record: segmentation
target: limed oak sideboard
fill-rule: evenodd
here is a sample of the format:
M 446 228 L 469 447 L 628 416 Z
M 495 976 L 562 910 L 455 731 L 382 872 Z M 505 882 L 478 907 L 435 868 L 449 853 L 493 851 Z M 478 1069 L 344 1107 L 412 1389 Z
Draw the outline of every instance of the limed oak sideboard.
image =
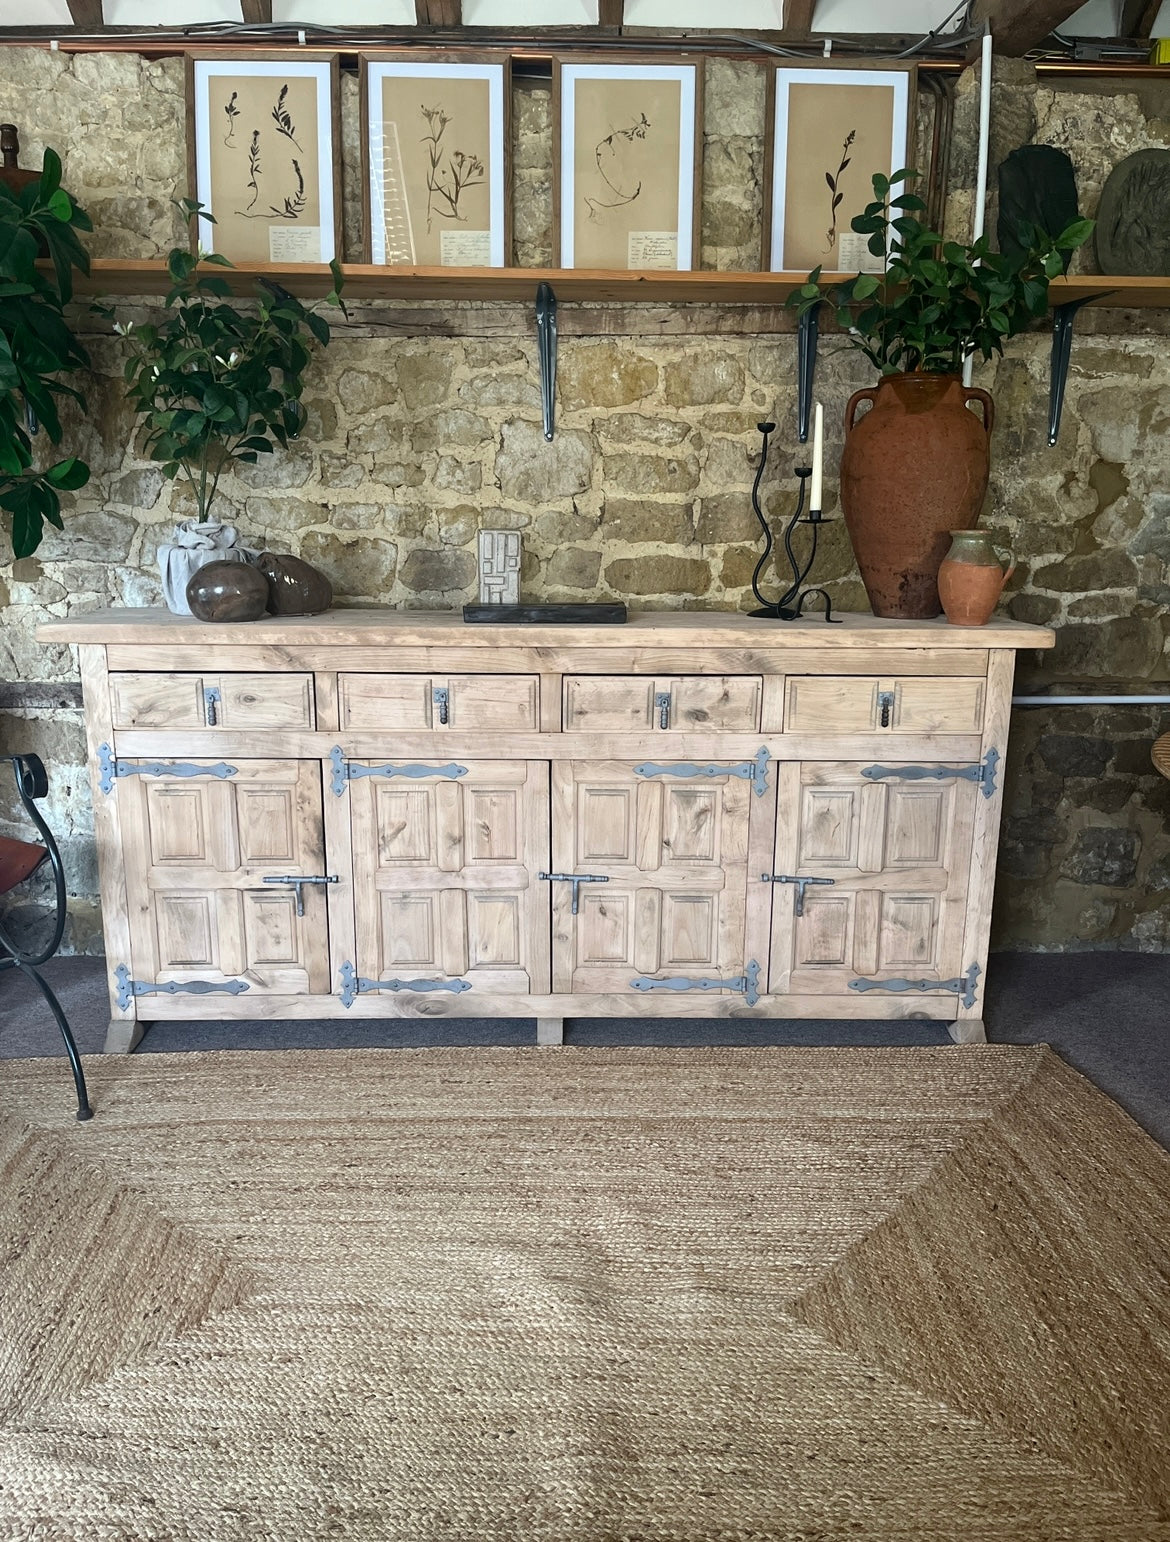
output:
M 130 1051 L 152 1019 L 533 1016 L 539 1042 L 560 1043 L 565 1016 L 633 1015 L 947 1020 L 957 1041 L 983 1040 L 983 994 L 1015 650 L 1051 647 L 1051 631 L 1000 619 L 976 630 L 858 616 L 784 624 L 727 613 L 644 613 L 622 626 L 466 625 L 457 614 L 360 610 L 214 626 L 152 610 L 117 610 L 46 623 L 40 638 L 79 646 L 92 774 L 111 1009 L 107 1051 Z

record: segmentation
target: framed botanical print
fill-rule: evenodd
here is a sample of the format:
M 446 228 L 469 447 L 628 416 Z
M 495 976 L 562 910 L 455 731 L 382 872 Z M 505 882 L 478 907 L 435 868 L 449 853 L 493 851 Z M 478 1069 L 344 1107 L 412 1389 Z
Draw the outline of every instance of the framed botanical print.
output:
M 455 55 L 412 50 L 369 53 L 359 57 L 362 103 L 363 201 L 364 246 L 367 262 L 389 266 L 502 267 L 510 262 L 510 55 L 497 51 Z
M 701 156 L 702 64 L 656 57 L 616 62 L 611 57 L 565 55 L 554 61 L 553 86 L 554 156 L 554 249 L 563 268 L 689 270 L 697 265 L 699 244 L 698 197 Z
M 340 144 L 337 56 L 326 54 L 189 55 L 187 60 L 189 173 L 196 197 L 215 219 L 199 218 L 194 241 L 234 262 L 326 263 L 341 255 Z
M 851 222 L 873 198 L 872 177 L 876 172 L 888 176 L 908 165 L 916 79 L 915 66 L 847 67 L 827 64 L 792 67 L 780 63 L 773 68 L 769 91 L 766 163 L 769 167 L 765 219 L 765 269 L 805 273 L 819 265 L 825 272 L 882 272 L 886 259 L 868 251 L 868 237 L 851 231 Z

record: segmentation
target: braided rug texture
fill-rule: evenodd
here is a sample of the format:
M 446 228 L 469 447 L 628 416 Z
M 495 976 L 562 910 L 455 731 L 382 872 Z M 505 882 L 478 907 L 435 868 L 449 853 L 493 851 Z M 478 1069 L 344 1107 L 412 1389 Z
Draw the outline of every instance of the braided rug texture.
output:
M 376 1542 L 830 1542 L 834 1541 L 1170 1542 L 1170 1158 L 1105 1097 L 1044 1048 L 981 1046 L 938 1049 L 626 1049 L 243 1052 L 94 1059 L 88 1065 L 97 1118 L 74 1124 L 64 1066 L 47 1060 L 0 1063 L 0 1538 L 60 1542 L 313 1542 L 320 1538 Z

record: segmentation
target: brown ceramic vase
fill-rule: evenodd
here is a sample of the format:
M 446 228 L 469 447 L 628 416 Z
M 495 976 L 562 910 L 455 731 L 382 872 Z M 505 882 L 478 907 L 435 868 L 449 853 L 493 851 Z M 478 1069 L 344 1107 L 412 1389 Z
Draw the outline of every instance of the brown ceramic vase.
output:
M 902 619 L 927 619 L 940 614 L 937 574 L 954 530 L 971 528 L 977 520 L 987 488 L 994 407 L 987 392 L 963 387 L 960 375 L 909 373 L 884 377 L 875 388 L 858 391 L 850 398 L 845 415 L 846 438 L 841 466 L 840 497 L 847 528 L 874 615 Z M 872 402 L 872 409 L 859 419 L 855 414 L 862 401 Z M 968 401 L 983 404 L 982 420 L 967 408 Z
M 301 559 L 288 555 L 264 551 L 256 564 L 269 582 L 269 610 L 275 615 L 311 615 L 326 611 L 332 606 L 333 594 L 331 583 L 324 574 Z
M 269 597 L 268 580 L 258 568 L 247 562 L 216 561 L 202 566 L 193 573 L 186 587 L 186 596 L 192 615 L 201 622 L 220 623 L 244 622 L 258 619 L 266 613 Z
M 984 626 L 992 615 L 1005 585 L 1015 571 L 1015 561 L 1010 551 L 1003 557 L 997 552 L 988 533 L 976 530 L 957 530 L 952 532 L 951 545 L 939 569 L 938 584 L 942 607 L 949 623 L 959 626 Z

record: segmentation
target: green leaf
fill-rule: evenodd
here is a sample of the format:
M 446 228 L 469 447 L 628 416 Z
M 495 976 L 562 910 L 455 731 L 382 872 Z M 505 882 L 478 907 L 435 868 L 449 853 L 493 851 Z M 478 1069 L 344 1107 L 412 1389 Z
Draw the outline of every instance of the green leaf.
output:
M 852 296 L 855 301 L 867 299 L 875 293 L 880 286 L 878 277 L 871 274 L 862 274 L 852 283 Z
M 49 199 L 47 205 L 49 213 L 60 222 L 66 223 L 70 221 L 73 210 L 72 203 L 67 193 L 59 187 Z
M 81 460 L 71 457 L 50 467 L 45 474 L 48 479 L 55 487 L 65 490 L 75 490 L 87 484 L 90 475 L 88 466 Z
M 42 161 L 42 170 L 39 188 L 41 199 L 49 201 L 60 187 L 62 174 L 62 165 L 59 155 L 50 147 L 46 147 Z
M 1072 251 L 1087 241 L 1095 227 L 1095 221 L 1090 219 L 1081 219 L 1075 221 L 1065 228 L 1056 239 L 1055 244 L 1061 251 Z

